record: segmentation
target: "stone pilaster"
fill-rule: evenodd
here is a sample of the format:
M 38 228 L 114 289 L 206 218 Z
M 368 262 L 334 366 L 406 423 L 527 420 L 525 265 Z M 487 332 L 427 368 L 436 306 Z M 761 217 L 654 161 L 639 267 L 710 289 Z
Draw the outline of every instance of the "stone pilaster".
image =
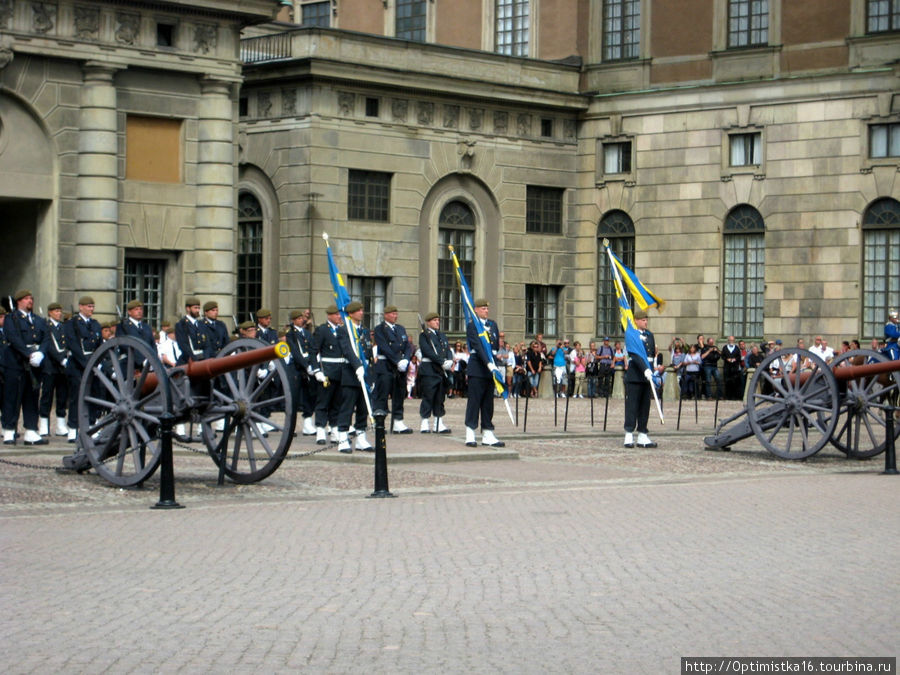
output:
M 197 198 L 194 263 L 195 275 L 187 290 L 205 298 L 214 298 L 219 302 L 220 314 L 227 316 L 232 314 L 236 283 L 234 271 L 234 244 L 236 217 L 235 206 L 235 131 L 230 83 L 207 78 L 201 81 L 201 97 L 198 108 Z
M 75 299 L 82 294 L 92 294 L 99 314 L 113 314 L 117 295 L 118 240 L 117 95 L 114 78 L 117 68 L 97 62 L 87 62 L 83 67 L 84 76 L 81 101 L 78 165 L 78 194 L 77 225 L 75 233 Z

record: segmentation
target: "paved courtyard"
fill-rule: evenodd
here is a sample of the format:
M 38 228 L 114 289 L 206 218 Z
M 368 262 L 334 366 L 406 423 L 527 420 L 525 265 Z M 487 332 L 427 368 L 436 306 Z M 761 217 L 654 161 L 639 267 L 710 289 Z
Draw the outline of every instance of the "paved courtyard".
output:
M 603 433 L 603 401 L 595 402 L 592 428 L 588 400 L 563 400 L 532 401 L 524 433 L 524 401 L 519 401 L 519 426 L 514 428 L 499 405 L 494 419 L 505 450 L 464 448 L 462 419 L 464 401 L 449 401 L 450 436 L 388 436 L 389 482 L 396 499 L 367 499 L 374 486 L 372 458 L 369 454 L 339 455 L 333 448 L 301 458 L 316 447 L 308 438 L 296 438 L 289 459 L 264 483 L 217 488 L 215 467 L 208 456 L 180 448 L 175 456 L 176 496 L 184 510 L 149 510 L 158 498 L 158 474 L 139 491 L 111 487 L 96 476 L 54 472 L 71 446 L 57 443 L 35 450 L 19 446 L 0 450 L 0 535 L 0 626 L 5 637 L 0 662 L 5 672 L 274 672 L 678 673 L 681 656 L 895 656 L 899 592 L 892 576 L 900 550 L 897 510 L 900 476 L 883 476 L 884 458 L 852 462 L 830 447 L 803 463 L 778 460 L 749 438 L 727 453 L 704 451 L 702 439 L 713 427 L 714 403 L 685 406 L 679 431 L 673 405 L 664 424 L 650 423 L 659 448 L 647 450 L 621 448 L 622 401 L 611 401 Z M 721 405 L 718 418 L 741 409 L 736 402 Z M 417 401 L 407 401 L 407 418 L 415 423 Z

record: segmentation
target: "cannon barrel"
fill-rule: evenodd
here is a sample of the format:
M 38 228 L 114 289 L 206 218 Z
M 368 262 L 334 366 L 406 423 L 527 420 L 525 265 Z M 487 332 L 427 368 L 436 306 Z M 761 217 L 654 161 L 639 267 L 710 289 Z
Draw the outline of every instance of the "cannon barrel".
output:
M 862 365 L 850 366 L 843 366 L 833 369 L 834 376 L 838 381 L 857 379 L 873 375 L 878 375 L 896 371 L 900 371 L 900 360 L 879 362 Z
M 170 375 L 179 370 L 183 371 L 192 382 L 210 380 L 220 375 L 247 367 L 263 363 L 278 358 L 286 358 L 290 352 L 288 345 L 284 342 L 280 342 L 273 346 L 269 345 L 244 352 L 237 352 L 221 357 L 215 357 L 199 361 L 190 361 L 185 365 L 170 369 Z M 147 374 L 141 389 L 141 395 L 145 396 L 155 390 L 158 384 L 158 379 L 153 372 Z

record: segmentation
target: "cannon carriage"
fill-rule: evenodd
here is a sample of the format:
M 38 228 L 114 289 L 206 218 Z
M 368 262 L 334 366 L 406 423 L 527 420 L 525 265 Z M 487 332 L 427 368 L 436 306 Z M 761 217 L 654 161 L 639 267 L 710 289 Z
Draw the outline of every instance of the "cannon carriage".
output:
M 199 428 L 205 448 L 222 473 L 237 483 L 251 483 L 264 479 L 278 468 L 288 451 L 294 432 L 296 415 L 288 375 L 283 360 L 290 352 L 285 342 L 269 347 L 254 339 L 238 339 L 227 344 L 216 357 L 166 369 L 151 346 L 131 337 L 117 337 L 101 344 L 88 361 L 79 392 L 78 441 L 76 453 L 63 459 L 63 467 L 81 472 L 93 467 L 97 473 L 115 485 L 125 487 L 139 485 L 155 472 L 160 462 L 163 415 L 174 424 L 190 423 Z
M 753 435 L 770 452 L 784 459 L 802 459 L 814 455 L 829 443 L 849 457 L 861 459 L 873 457 L 886 450 L 889 428 L 893 427 L 895 440 L 900 434 L 900 424 L 889 423 L 888 416 L 895 415 L 900 387 L 900 361 L 892 361 L 880 353 L 867 350 L 854 350 L 840 355 L 828 364 L 811 352 L 796 347 L 770 353 L 755 371 L 749 383 L 746 406 L 742 411 L 720 423 L 715 434 L 704 439 L 707 449 L 727 450 L 737 442 Z M 780 372 L 780 366 L 793 358 L 806 366 L 792 373 Z

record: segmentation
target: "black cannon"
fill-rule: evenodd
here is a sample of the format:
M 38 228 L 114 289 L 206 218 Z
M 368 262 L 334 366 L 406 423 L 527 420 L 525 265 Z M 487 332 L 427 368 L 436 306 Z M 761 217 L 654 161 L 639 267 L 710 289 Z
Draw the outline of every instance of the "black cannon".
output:
M 749 384 L 746 406 L 742 411 L 718 424 L 715 435 L 703 439 L 707 449 L 727 450 L 734 443 L 754 435 L 764 447 L 777 456 L 787 459 L 802 459 L 813 455 L 829 443 L 850 457 L 863 459 L 875 456 L 884 451 L 887 445 L 887 417 L 894 414 L 900 387 L 900 361 L 892 361 L 879 353 L 866 350 L 855 350 L 839 355 L 829 365 L 810 352 L 796 347 L 770 353 L 755 371 Z M 777 359 L 783 362 L 792 355 L 808 368 L 799 372 L 778 374 Z M 895 424 L 895 440 L 900 434 L 900 424 Z
M 238 339 L 225 346 L 216 357 L 166 369 L 151 346 L 131 337 L 118 337 L 102 343 L 88 361 L 79 392 L 78 443 L 76 453 L 63 459 L 63 467 L 80 472 L 92 467 L 108 481 L 123 487 L 138 485 L 154 473 L 161 459 L 160 418 L 166 411 L 174 416 L 174 423 L 191 423 L 199 427 L 206 449 L 219 468 L 235 483 L 258 482 L 273 473 L 283 461 L 293 437 L 296 418 L 287 371 L 283 361 L 290 351 L 284 342 L 269 347 L 254 339 Z

